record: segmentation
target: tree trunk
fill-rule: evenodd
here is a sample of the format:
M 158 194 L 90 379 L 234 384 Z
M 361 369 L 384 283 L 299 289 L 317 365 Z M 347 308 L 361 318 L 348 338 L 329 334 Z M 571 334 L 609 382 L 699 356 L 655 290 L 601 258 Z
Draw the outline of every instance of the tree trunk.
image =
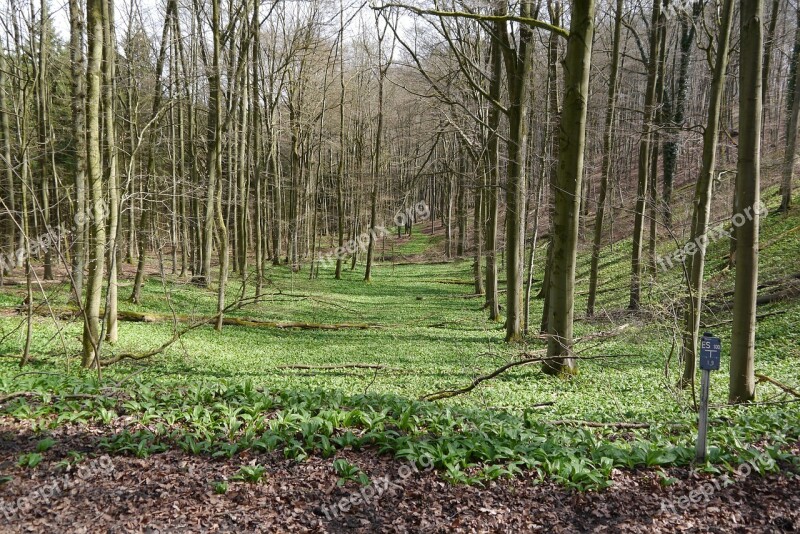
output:
M 587 306 L 587 317 L 593 317 L 596 298 L 600 251 L 607 193 L 611 170 L 611 154 L 613 147 L 614 135 L 614 122 L 616 109 L 621 33 L 622 20 L 623 0 L 616 0 L 616 6 L 609 84 L 603 141 L 603 154 L 601 168 L 601 182 L 595 220 L 590 271 L 589 290 Z
M 695 22 L 702 13 L 703 3 L 696 0 L 692 5 L 692 17 L 685 12 L 680 12 L 680 38 L 678 74 L 674 99 L 671 99 L 671 114 L 665 109 L 665 122 L 671 123 L 668 132 L 668 138 L 664 145 L 663 152 L 664 168 L 662 198 L 664 214 L 664 221 L 667 228 L 672 229 L 672 208 L 674 184 L 678 155 L 682 137 L 681 132 L 685 118 L 688 84 L 688 70 L 695 33 Z
M 492 104 L 488 113 L 488 134 L 486 158 L 486 171 L 488 175 L 486 197 L 487 218 L 486 237 L 486 305 L 489 309 L 489 321 L 500 321 L 497 269 L 498 189 L 500 185 L 499 172 L 499 139 L 500 111 L 497 106 Z M 501 95 L 502 73 L 502 60 L 501 43 L 497 38 L 492 39 L 490 56 L 491 70 L 489 89 L 490 98 L 495 102 L 499 101 Z M 505 27 L 499 23 L 495 23 L 496 34 L 505 31 Z
M 92 217 L 89 223 L 89 265 L 84 312 L 85 316 L 84 320 L 82 366 L 88 368 L 99 362 L 100 332 L 100 315 L 101 295 L 104 271 L 104 253 L 106 238 L 104 211 L 103 177 L 101 164 L 100 117 L 103 41 L 103 0 L 87 0 L 88 63 L 87 74 L 87 169 L 89 198 Z
M 375 21 L 377 34 L 378 99 L 377 121 L 375 135 L 370 202 L 370 221 L 369 238 L 364 281 L 371 282 L 373 259 L 376 237 L 378 190 L 378 182 L 382 167 L 382 141 L 384 125 L 384 82 L 387 71 L 391 63 L 391 58 L 384 66 L 383 61 L 383 40 L 389 24 L 386 24 L 382 31 L 378 24 L 379 18 L 376 13 Z
M 508 111 L 509 127 L 506 210 L 506 265 L 507 287 L 506 342 L 517 342 L 523 340 L 524 317 L 523 279 L 524 275 L 524 236 L 527 181 L 525 174 L 527 139 L 527 117 L 530 95 L 528 85 L 532 53 L 532 29 L 526 25 L 520 25 L 516 53 L 512 56 L 506 42 L 503 47 L 508 77 L 510 103 Z M 531 2 L 525 1 L 520 4 L 520 15 L 527 18 L 531 16 Z M 508 33 L 503 33 L 500 37 L 506 37 Z
M 2 164 L 4 171 L 3 179 L 5 190 L 3 198 L 6 213 L 4 218 L 5 222 L 3 226 L 4 239 L 0 246 L 0 253 L 6 253 L 6 259 L 0 267 L 0 271 L 9 272 L 16 266 L 16 248 L 17 224 L 22 224 L 17 222 L 13 163 L 11 153 L 11 132 L 9 122 L 8 103 L 6 99 L 6 56 L 4 51 L 0 50 L 0 133 L 2 137 Z
M 155 149 L 157 128 L 153 126 L 150 130 L 148 155 L 142 202 L 142 211 L 138 231 L 137 247 L 138 251 L 137 269 L 130 301 L 137 304 L 141 304 L 141 290 L 144 280 L 146 261 L 147 240 L 152 222 L 152 210 L 149 205 L 150 183 L 155 177 L 156 168 L 155 163 Z M 150 117 L 153 122 L 157 117 L 161 106 L 162 96 L 162 78 L 171 21 L 171 17 L 176 15 L 176 0 L 170 0 L 167 4 L 167 9 L 156 66 L 154 95 Z
M 762 22 L 763 0 L 741 0 L 740 7 L 741 63 L 739 77 L 739 136 L 737 167 L 737 203 L 743 212 L 750 211 L 751 217 L 747 215 L 741 225 L 736 225 L 737 251 L 732 330 L 729 399 L 732 404 L 754 400 L 755 393 L 754 361 L 758 267 L 758 246 L 760 194 L 760 142 L 762 105 L 761 98 L 761 79 L 763 54 L 763 27 Z M 743 214 L 735 213 L 734 218 Z
M 473 239 L 474 243 L 473 266 L 474 289 L 476 295 L 483 295 L 485 291 L 483 281 L 483 268 L 482 264 L 483 254 L 483 235 L 484 231 L 483 210 L 484 187 L 479 173 L 476 173 L 476 181 L 481 181 L 475 189 L 476 193 L 473 197 Z
M 540 328 L 540 332 L 545 335 L 548 331 L 548 325 L 550 305 L 550 275 L 552 270 L 553 254 L 553 242 L 554 200 L 556 193 L 558 151 L 559 137 L 554 134 L 555 128 L 551 128 L 551 124 L 556 124 L 559 120 L 560 109 L 558 75 L 559 49 L 559 37 L 551 32 L 548 41 L 547 55 L 548 59 L 547 74 L 547 90 L 548 102 L 545 115 L 548 125 L 549 138 L 545 140 L 545 146 L 549 145 L 549 174 L 549 193 L 548 208 L 551 228 L 546 251 L 546 262 L 542 285 L 538 298 L 544 298 Z M 561 12 L 562 8 L 560 2 L 550 2 L 548 8 L 552 24 L 561 26 Z M 544 148 L 546 156 L 548 150 Z
M 85 111 L 86 99 L 85 88 L 85 71 L 83 51 L 83 17 L 79 0 L 69 0 L 70 26 L 71 91 L 72 131 L 74 151 L 74 167 L 73 172 L 75 203 L 75 214 L 73 218 L 72 285 L 72 295 L 77 303 L 81 300 L 83 291 L 84 263 L 86 230 L 85 226 L 86 212 L 86 189 L 85 185 L 86 173 L 86 134 Z M 0 101 L 0 109 L 4 105 Z
M 725 0 L 722 9 L 716 46 L 717 53 L 712 78 L 708 116 L 703 138 L 702 166 L 695 190 L 690 243 L 701 243 L 695 254 L 688 256 L 686 266 L 689 282 L 688 286 L 689 292 L 684 313 L 684 328 L 681 357 L 684 367 L 679 387 L 686 387 L 693 383 L 695 372 L 695 367 L 702 306 L 703 282 L 706 245 L 702 238 L 707 234 L 710 217 L 712 185 L 716 167 L 716 157 L 720 125 L 720 118 L 725 86 L 725 75 L 728 63 L 729 45 L 733 13 L 733 0 Z M 660 262 L 662 268 L 669 268 L 664 263 Z
M 575 0 L 572 5 L 569 36 L 565 64 L 565 96 L 559 131 L 559 162 L 555 203 L 555 215 L 553 227 L 553 260 L 550 285 L 551 302 L 548 321 L 548 358 L 557 358 L 543 363 L 543 371 L 548 374 L 571 374 L 576 372 L 576 361 L 570 357 L 573 331 L 574 294 L 580 202 L 586 134 L 586 122 L 594 22 L 594 0 Z
M 50 125 L 48 83 L 47 77 L 48 69 L 48 5 L 46 0 L 40 0 L 40 19 L 38 39 L 38 55 L 36 67 L 36 80 L 37 130 L 39 157 L 39 171 L 41 183 L 41 209 L 44 228 L 40 234 L 45 234 L 52 238 L 51 215 L 52 209 L 50 204 L 51 186 L 50 166 L 48 162 L 50 155 L 50 138 L 48 131 Z M 44 247 L 44 280 L 54 280 L 52 265 L 52 247 Z M 30 8 L 33 12 L 33 4 Z
M 636 202 L 631 265 L 632 269 L 629 308 L 636 311 L 640 305 L 641 282 L 643 267 L 642 256 L 645 216 L 648 192 L 648 183 L 650 172 L 651 143 L 653 124 L 656 108 L 656 89 L 658 74 L 658 61 L 660 53 L 660 29 L 664 22 L 661 12 L 661 2 L 654 2 L 651 23 L 651 29 L 648 74 L 645 101 L 643 128 L 639 149 L 638 178 L 637 198 Z
M 793 61 L 795 65 L 794 72 L 794 80 L 790 85 L 792 92 L 790 99 L 790 115 L 786 129 L 786 146 L 782 174 L 782 180 L 780 189 L 781 195 L 780 211 L 785 212 L 791 208 L 792 192 L 792 182 L 797 153 L 798 118 L 800 118 L 800 69 L 796 64 L 800 55 L 800 46 L 796 45 Z M 796 7 L 797 21 L 797 29 L 796 40 L 800 43 L 800 5 Z
M 118 307 L 117 258 L 117 239 L 119 215 L 119 179 L 118 175 L 115 118 L 115 101 L 116 89 L 115 78 L 116 44 L 114 25 L 114 0 L 104 0 L 103 5 L 104 12 L 103 83 L 102 97 L 105 146 L 104 175 L 109 191 L 107 264 L 109 269 L 106 299 L 106 340 L 110 343 L 115 343 L 118 339 L 117 314 Z

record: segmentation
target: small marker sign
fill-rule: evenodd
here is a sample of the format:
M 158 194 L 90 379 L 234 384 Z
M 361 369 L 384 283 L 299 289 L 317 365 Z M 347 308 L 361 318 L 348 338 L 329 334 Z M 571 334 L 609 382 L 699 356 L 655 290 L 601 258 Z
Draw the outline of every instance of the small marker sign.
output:
M 700 340 L 700 356 L 699 361 L 701 372 L 701 391 L 699 411 L 698 430 L 698 436 L 696 446 L 696 462 L 706 462 L 707 448 L 708 405 L 710 382 L 710 372 L 716 370 L 720 370 L 721 350 L 721 339 L 710 333 L 704 333 Z
M 700 363 L 700 369 L 711 371 L 720 369 L 721 351 L 721 339 L 706 332 L 701 338 Z

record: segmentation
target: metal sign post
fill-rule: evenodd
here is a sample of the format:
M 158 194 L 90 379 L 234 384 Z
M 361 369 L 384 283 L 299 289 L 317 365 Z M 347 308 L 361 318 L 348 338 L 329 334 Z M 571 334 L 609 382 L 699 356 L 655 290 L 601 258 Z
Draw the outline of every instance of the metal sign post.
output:
M 721 357 L 721 339 L 709 333 L 704 333 L 700 341 L 701 394 L 699 411 L 698 432 L 698 436 L 696 446 L 696 461 L 702 463 L 706 462 L 707 450 L 708 401 L 709 396 L 710 376 L 710 371 L 715 370 L 719 370 Z

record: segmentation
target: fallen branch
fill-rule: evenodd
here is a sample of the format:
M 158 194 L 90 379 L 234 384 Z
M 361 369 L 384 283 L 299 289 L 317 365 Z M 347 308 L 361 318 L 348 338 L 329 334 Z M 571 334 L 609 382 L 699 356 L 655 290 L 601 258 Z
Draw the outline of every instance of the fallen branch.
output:
M 40 392 L 28 391 L 22 391 L 13 393 L 0 397 L 0 406 L 4 405 L 8 402 L 17 398 L 22 398 L 43 397 L 50 394 Z M 67 395 L 51 395 L 53 399 L 73 400 L 76 399 L 94 399 L 102 397 L 104 395 L 84 394 L 69 394 Z
M 786 231 L 780 234 L 774 238 L 770 241 L 760 245 L 759 248 L 759 252 L 773 245 L 782 241 L 785 236 L 796 231 L 800 230 L 800 225 L 797 226 Z
M 575 420 L 557 420 L 553 421 L 544 421 L 545 424 L 560 426 L 558 425 L 568 425 L 581 426 L 595 428 L 605 428 L 628 429 L 648 429 L 651 425 L 650 423 L 634 422 L 599 422 Z
M 778 381 L 767 376 L 759 373 L 755 373 L 755 376 L 759 379 L 758 382 L 768 382 L 776 386 L 785 392 L 790 394 L 800 399 L 800 393 L 788 386 L 779 382 Z
M 734 319 L 728 319 L 720 322 L 709 324 L 702 323 L 702 328 L 709 329 L 721 326 L 727 324 L 732 323 Z M 780 310 L 756 316 L 756 320 L 760 320 L 768 317 L 780 315 L 785 314 L 787 310 Z
M 394 369 L 378 364 L 344 364 L 322 365 L 306 365 L 300 364 L 298 365 L 285 365 L 276 367 L 276 369 L 318 370 L 325 370 L 346 369 L 351 368 L 364 369 L 387 370 Z
M 459 389 L 449 390 L 443 390 L 422 396 L 420 400 L 427 401 L 431 401 L 444 399 L 470 392 L 483 382 L 496 377 L 512 368 L 539 362 L 563 360 L 565 356 L 549 357 L 530 357 L 511 362 L 500 367 L 491 373 L 477 377 L 469 385 Z M 588 360 L 614 358 L 621 356 L 615 355 L 598 355 L 596 356 L 571 356 L 572 359 Z M 546 353 L 546 349 L 542 349 L 531 354 L 542 354 Z M 530 356 L 530 354 L 525 355 Z

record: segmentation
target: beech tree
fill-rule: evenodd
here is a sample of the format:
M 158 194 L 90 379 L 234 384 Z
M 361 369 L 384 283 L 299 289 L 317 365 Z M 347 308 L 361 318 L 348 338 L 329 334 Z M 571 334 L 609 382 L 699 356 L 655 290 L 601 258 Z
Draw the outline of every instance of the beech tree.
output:
M 551 301 L 549 309 L 547 354 L 549 359 L 543 363 L 543 370 L 549 374 L 570 374 L 576 371 L 576 361 L 570 357 L 572 351 L 575 285 L 575 275 L 586 135 L 586 122 L 593 37 L 595 4 L 593 0 L 575 0 L 572 5 L 565 63 L 565 82 L 564 103 L 559 130 L 559 151 L 556 195 L 554 201 L 554 213 L 553 258 L 549 289 Z
M 729 398 L 730 402 L 737 403 L 753 400 L 755 396 L 754 359 L 756 322 L 756 303 L 758 279 L 759 220 L 761 164 L 760 160 L 762 116 L 762 94 L 761 90 L 763 51 L 763 0 L 743 0 L 740 4 L 740 49 L 739 138 L 737 162 L 736 203 L 743 213 L 734 213 L 734 217 L 743 217 L 741 224 L 736 224 L 736 272 L 734 292 Z
M 102 62 L 104 34 L 103 0 L 87 0 L 87 17 L 88 51 L 86 112 L 87 124 L 87 172 L 89 208 L 92 216 L 88 223 L 89 243 L 88 272 L 84 310 L 84 324 L 82 366 L 87 367 L 99 364 L 101 295 L 105 265 L 106 223 L 104 215 L 104 185 L 101 158 L 100 128 L 102 91 Z

